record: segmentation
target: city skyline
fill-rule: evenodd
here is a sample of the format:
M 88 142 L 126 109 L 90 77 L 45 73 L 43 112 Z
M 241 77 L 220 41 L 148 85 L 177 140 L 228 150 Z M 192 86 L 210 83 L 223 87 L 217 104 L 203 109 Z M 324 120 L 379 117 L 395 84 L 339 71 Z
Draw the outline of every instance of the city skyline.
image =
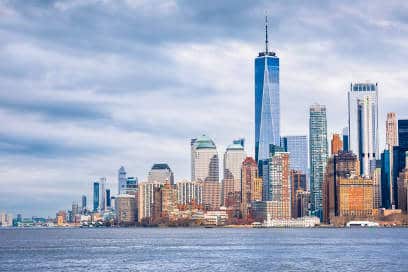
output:
M 218 6 L 232 22 L 218 18 L 202 5 L 172 2 L 151 7 L 148 3 L 141 6 L 125 2 L 115 5 L 111 1 L 52 2 L 36 6 L 17 1 L 14 3 L 0 2 L 0 28 L 5 31 L 0 35 L 4 40 L 0 78 L 0 120 L 7 125 L 2 128 L 0 142 L 2 166 L 0 176 L 0 208 L 15 214 L 34 215 L 54 215 L 56 210 L 67 208 L 75 198 L 78 202 L 85 191 L 91 201 L 91 184 L 101 177 L 106 177 L 108 186 L 116 194 L 118 169 L 122 164 L 129 175 L 146 182 L 148 171 L 154 163 L 168 163 L 174 172 L 176 181 L 190 177 L 190 139 L 206 133 L 214 140 L 220 158 L 232 140 L 241 137 L 246 138 L 246 155 L 254 157 L 253 60 L 264 47 L 263 11 L 269 9 L 269 49 L 277 53 L 280 59 L 281 135 L 303 135 L 308 133 L 308 108 L 315 102 L 326 105 L 328 121 L 328 134 L 341 131 L 347 124 L 347 93 L 350 82 L 379 82 L 379 122 L 380 150 L 385 147 L 385 121 L 387 111 L 397 112 L 397 119 L 408 117 L 402 108 L 408 101 L 404 92 L 406 82 L 399 70 L 405 68 L 403 46 L 404 29 L 402 34 L 394 33 L 403 19 L 393 15 L 398 14 L 398 6 L 388 10 L 376 18 L 341 5 L 334 19 L 325 13 L 339 7 L 332 3 L 312 7 L 318 16 L 306 16 L 306 7 L 302 5 L 264 4 L 251 7 L 239 17 L 233 13 L 248 6 L 243 2 L 229 10 Z M 369 32 L 383 38 L 379 43 L 360 48 L 337 40 L 334 35 L 358 27 L 357 32 L 364 35 L 349 34 L 345 40 L 370 41 Z M 111 26 L 102 27 L 103 18 L 110 18 L 116 11 L 125 15 L 123 20 L 116 21 L 118 28 Z M 177 35 L 178 21 L 170 19 L 180 13 L 191 26 L 182 28 L 183 35 Z M 398 56 L 372 60 L 373 56 L 387 49 L 394 52 L 399 49 Z M 325 29 L 319 24 L 333 26 L 337 20 L 344 22 L 343 28 Z M 67 20 L 50 27 L 47 20 L 55 20 L 58 16 Z M 140 24 L 152 31 L 162 29 L 154 34 L 134 28 Z M 75 18 L 79 18 L 85 28 L 74 30 Z M 386 35 L 395 34 L 394 39 L 385 44 Z M 174 68 L 174 72 L 160 65 L 162 61 Z M 355 15 L 348 22 L 343 21 L 346 15 Z M 288 11 L 287 18 L 275 11 Z M 29 22 L 33 22 L 33 28 L 23 28 Z M 134 71 L 145 63 L 145 70 Z M 150 60 L 144 56 L 155 51 Z M 63 36 L 55 35 L 60 31 L 69 35 Z M 83 9 L 87 9 L 87 15 L 84 19 Z M 87 41 L 81 38 L 89 34 Z

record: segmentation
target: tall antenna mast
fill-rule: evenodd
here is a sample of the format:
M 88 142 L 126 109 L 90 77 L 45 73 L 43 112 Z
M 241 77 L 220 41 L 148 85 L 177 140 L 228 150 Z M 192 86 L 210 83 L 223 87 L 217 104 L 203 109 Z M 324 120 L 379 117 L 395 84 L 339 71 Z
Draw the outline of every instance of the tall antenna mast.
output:
M 267 15 L 265 15 L 265 51 L 267 55 L 268 52 L 268 22 Z

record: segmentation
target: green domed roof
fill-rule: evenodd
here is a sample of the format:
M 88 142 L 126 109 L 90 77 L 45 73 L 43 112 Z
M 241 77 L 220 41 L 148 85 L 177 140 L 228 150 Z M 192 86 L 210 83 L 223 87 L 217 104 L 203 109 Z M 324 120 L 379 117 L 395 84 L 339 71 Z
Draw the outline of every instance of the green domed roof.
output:
M 216 147 L 212 139 L 205 135 L 202 135 L 196 139 L 195 144 L 196 149 L 209 148 L 216 148 Z
M 229 146 L 228 144 L 227 150 L 242 150 L 244 149 L 242 145 L 240 144 L 230 144 Z

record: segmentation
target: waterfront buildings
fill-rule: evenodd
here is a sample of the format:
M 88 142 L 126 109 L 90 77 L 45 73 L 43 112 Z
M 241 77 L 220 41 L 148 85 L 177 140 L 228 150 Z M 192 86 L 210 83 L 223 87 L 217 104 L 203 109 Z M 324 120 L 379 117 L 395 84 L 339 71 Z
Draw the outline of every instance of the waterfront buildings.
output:
M 281 145 L 285 151 L 291 153 L 289 158 L 290 162 L 290 169 L 293 170 L 300 171 L 307 176 L 308 170 L 308 143 L 306 135 L 298 135 L 296 136 L 285 136 L 281 138 Z
M 407 213 L 408 209 L 408 150 L 405 154 L 405 167 L 399 174 L 398 179 L 397 177 L 398 195 L 398 208 Z
M 93 184 L 93 211 L 96 212 L 97 212 L 100 207 L 100 189 L 99 182 L 95 181 Z
M 331 155 L 337 154 L 339 151 L 343 150 L 343 143 L 340 137 L 340 134 L 334 133 L 336 134 L 333 134 L 331 142 Z
M 376 160 L 376 166 L 373 172 L 372 178 L 373 182 L 373 208 L 376 209 L 381 208 L 382 206 L 382 201 L 381 182 L 381 160 Z
M 312 215 L 316 215 L 322 219 L 322 189 L 325 169 L 328 157 L 327 142 L 327 130 L 326 107 L 323 105 L 315 104 L 310 107 L 309 126 L 309 138 L 310 172 L 311 209 Z
M 372 168 L 375 167 L 375 161 L 379 154 L 378 147 L 378 85 L 370 83 L 358 83 L 354 84 L 351 84 L 348 94 L 348 110 L 349 144 L 349 149 L 359 156 L 361 176 L 370 177 Z
M 155 196 L 157 198 L 157 194 L 155 195 L 155 190 L 160 188 L 163 184 L 162 182 L 153 181 L 151 182 L 143 182 L 139 183 L 139 187 L 138 212 L 138 218 L 139 222 L 140 222 L 145 219 L 151 220 L 150 219 L 152 218 L 153 214 L 154 203 L 158 204 L 161 200 L 161 199 L 155 199 Z
M 13 216 L 12 214 L 8 214 L 3 212 L 1 213 L 0 214 L 0 227 L 9 227 L 13 226 Z
M 241 210 L 243 218 L 248 218 L 250 214 L 251 203 L 255 201 L 262 201 L 262 179 L 258 175 L 258 167 L 256 161 L 251 157 L 247 157 L 242 163 L 242 191 Z
M 174 185 L 174 174 L 167 163 L 160 163 L 158 164 L 154 164 L 148 174 L 148 181 L 151 182 L 157 181 L 158 182 L 165 183 L 166 181 L 170 182 L 170 184 Z
M 354 176 L 355 177 L 344 178 L 340 178 L 338 182 L 337 192 L 339 201 L 339 216 L 350 217 L 366 218 L 372 216 L 373 208 L 373 183 L 371 179 Z
M 296 190 L 295 196 L 296 202 L 295 209 L 295 213 L 293 214 L 292 215 L 293 218 L 297 218 L 304 217 L 309 215 L 310 191 L 300 190 Z
M 266 20 L 265 29 L 265 51 L 260 53 L 255 60 L 255 161 L 269 159 L 269 145 L 272 144 L 278 146 L 280 145 L 280 105 L 279 82 L 279 59 L 276 54 L 268 50 L 268 41 L 267 22 Z
M 396 114 L 393 112 L 389 112 L 388 114 L 387 112 L 386 129 L 386 144 L 390 150 L 395 146 L 399 145 L 398 144 L 398 136 L 397 121 Z
M 212 211 L 217 210 L 220 208 L 221 204 L 221 184 L 218 182 L 201 182 L 202 190 L 202 203 L 204 210 L 208 211 Z
M 118 195 L 126 193 L 126 188 L 127 174 L 125 170 L 124 166 L 121 166 L 118 171 Z
M 306 185 L 306 174 L 304 174 L 300 171 L 292 170 L 290 172 L 291 192 L 291 211 L 292 217 L 296 218 L 298 215 L 298 202 L 297 196 L 296 198 L 298 192 L 304 192 L 307 190 Z
M 241 193 L 241 169 L 242 163 L 246 157 L 245 153 L 244 148 L 239 142 L 235 142 L 237 143 L 230 144 L 227 148 L 224 154 L 224 175 L 222 183 L 222 203 L 225 205 L 229 196 L 236 194 L 240 197 Z
M 117 219 L 117 220 L 119 224 L 134 224 L 136 221 L 137 215 L 136 204 L 136 200 L 134 195 L 122 194 L 115 197 L 115 203 Z
M 212 139 L 205 135 L 199 137 L 191 140 L 191 180 L 194 181 L 215 182 L 219 183 L 219 159 L 217 151 L 216 146 Z
M 176 183 L 177 191 L 178 203 L 182 205 L 202 205 L 202 184 L 203 183 L 184 180 L 183 181 L 179 181 Z

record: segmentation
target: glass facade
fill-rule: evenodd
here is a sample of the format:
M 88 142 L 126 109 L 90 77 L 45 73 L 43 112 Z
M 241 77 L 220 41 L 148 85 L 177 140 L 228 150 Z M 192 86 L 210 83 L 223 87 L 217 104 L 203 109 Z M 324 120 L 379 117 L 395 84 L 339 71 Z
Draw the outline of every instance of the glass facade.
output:
M 327 162 L 328 155 L 327 132 L 327 127 L 326 110 L 325 106 L 316 104 L 310 107 L 309 127 L 310 171 L 311 209 L 312 213 L 322 219 L 322 194 L 324 174 Z
M 399 146 L 401 147 L 408 148 L 408 119 L 404 120 L 398 120 L 398 136 Z
M 390 162 L 390 151 L 388 150 L 384 150 L 384 151 L 381 155 L 381 185 L 382 203 L 382 207 L 387 209 L 391 208 L 392 204 L 392 197 L 393 199 L 392 188 Z
M 269 158 L 269 144 L 280 145 L 280 105 L 279 82 L 279 58 L 272 52 L 259 53 L 261 54 L 255 59 L 255 159 L 257 161 Z
M 100 189 L 99 182 L 94 182 L 93 185 L 93 210 L 94 212 L 98 211 L 99 205 L 99 195 Z
M 281 138 L 281 145 L 285 151 L 290 153 L 289 159 L 290 163 L 290 169 L 293 170 L 300 171 L 304 174 L 307 174 L 308 170 L 308 149 L 307 136 L 304 135 L 300 136 L 286 136 Z

